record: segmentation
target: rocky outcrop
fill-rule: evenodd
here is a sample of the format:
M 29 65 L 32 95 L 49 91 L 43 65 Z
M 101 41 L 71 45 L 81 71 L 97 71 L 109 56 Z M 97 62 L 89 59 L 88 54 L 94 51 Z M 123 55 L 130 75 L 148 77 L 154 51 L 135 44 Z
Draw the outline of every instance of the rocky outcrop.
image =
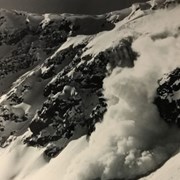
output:
M 3 34 L 1 48 L 8 47 L 7 54 L 0 57 L 2 61 L 1 70 L 0 82 L 6 82 L 6 78 L 12 77 L 8 87 L 4 88 L 5 95 L 2 100 L 0 108 L 0 134 L 3 138 L 1 143 L 2 147 L 10 136 L 18 136 L 28 132 L 23 138 L 23 142 L 30 146 L 40 146 L 47 147 L 47 151 L 44 152 L 47 157 L 54 157 L 72 140 L 80 137 L 84 135 L 90 136 L 95 129 L 96 123 L 101 122 L 107 109 L 106 100 L 103 95 L 103 79 L 110 74 L 115 67 L 125 67 L 132 68 L 138 55 L 131 47 L 134 37 L 128 36 L 123 36 L 117 40 L 116 44 L 109 46 L 108 43 L 100 50 L 95 53 L 91 49 L 91 42 L 102 35 L 115 29 L 115 23 L 128 16 L 130 12 L 128 11 L 117 12 L 113 14 L 109 13 L 104 15 L 94 16 L 85 16 L 65 14 L 59 15 L 44 14 L 43 16 L 39 15 L 29 15 L 25 13 L 12 14 L 15 18 L 24 17 L 19 20 L 22 29 L 18 26 L 11 31 L 12 37 L 9 31 L 2 31 L 0 26 L 0 32 Z M 5 13 L 3 17 L 2 25 L 7 26 L 10 17 Z M 149 8 L 149 4 L 141 4 L 142 8 Z
M 175 70 L 167 74 L 165 74 L 163 78 L 159 80 L 159 86 L 157 90 L 157 96 L 155 100 L 155 104 L 156 104 L 159 110 L 161 116 L 168 124 L 172 125 L 176 125 L 180 127 L 180 68 L 176 68 Z
M 128 38 L 122 40 L 116 48 L 112 49 L 108 49 L 100 53 L 94 57 L 80 57 L 86 44 L 81 44 L 75 47 L 71 46 L 61 51 L 54 57 L 46 60 L 43 67 L 46 70 L 41 73 L 40 77 L 44 80 L 54 78 L 44 87 L 44 96 L 48 98 L 43 104 L 42 108 L 38 111 L 29 127 L 32 133 L 33 134 L 25 139 L 25 143 L 35 146 L 39 145 L 43 146 L 50 142 L 57 141 L 62 138 L 70 139 L 74 136 L 78 137 L 84 134 L 90 135 L 94 130 L 96 123 L 101 121 L 106 110 L 107 105 L 102 93 L 103 81 L 109 71 L 118 66 L 123 67 L 133 67 L 137 55 L 131 48 L 132 38 Z M 77 134 L 76 128 L 85 129 L 82 134 L 78 135 Z M 107 64 L 111 68 L 107 69 Z
M 0 42 L 1 40 L 0 50 L 5 51 L 0 59 L 2 62 L 0 66 L 2 70 L 0 73 L 0 83 L 5 84 L 7 77 L 9 85 L 1 87 L 1 92 L 7 92 L 0 106 L 0 128 L 1 144 L 2 148 L 7 142 L 10 136 L 16 137 L 28 131 L 28 133 L 23 138 L 24 143 L 30 146 L 48 146 L 44 153 L 49 158 L 55 157 L 72 139 L 80 138 L 83 134 L 89 136 L 95 129 L 95 124 L 102 121 L 103 116 L 107 109 L 106 100 L 103 95 L 103 79 L 116 67 L 133 67 L 137 54 L 132 50 L 131 46 L 133 39 L 130 37 L 121 38 L 116 46 L 106 48 L 95 55 L 90 53 L 84 54 L 88 49 L 88 42 L 92 39 L 100 32 L 112 30 L 115 26 L 114 18 L 122 18 L 127 16 L 117 12 L 115 17 L 110 14 L 95 16 L 85 16 L 65 14 L 61 15 L 52 15 L 48 14 L 42 15 L 37 15 L 24 13 L 12 12 L 2 10 L 2 18 L 0 18 Z M 84 37 L 84 40 L 79 43 L 75 44 L 68 43 L 68 41 L 79 35 L 80 38 Z M 12 25 L 13 18 L 15 18 L 17 23 Z
M 0 51 L 2 51 L 0 59 L 1 63 L 0 67 L 1 69 L 0 76 L 0 80 L 12 74 L 17 74 L 17 77 L 24 72 L 21 71 L 33 67 L 39 63 L 44 60 L 61 46 L 61 44 L 65 42 L 69 36 L 73 36 L 87 34 L 85 35 L 95 34 L 102 31 L 114 29 L 115 25 L 113 23 L 108 21 L 104 16 L 94 17 L 88 16 L 84 18 L 80 16 L 72 17 L 72 15 L 51 15 L 49 21 L 46 21 L 47 15 L 42 15 L 30 14 L 23 12 L 11 11 L 0 9 Z M 83 28 L 85 27 L 84 23 L 89 27 Z M 91 27 L 96 25 L 96 28 Z

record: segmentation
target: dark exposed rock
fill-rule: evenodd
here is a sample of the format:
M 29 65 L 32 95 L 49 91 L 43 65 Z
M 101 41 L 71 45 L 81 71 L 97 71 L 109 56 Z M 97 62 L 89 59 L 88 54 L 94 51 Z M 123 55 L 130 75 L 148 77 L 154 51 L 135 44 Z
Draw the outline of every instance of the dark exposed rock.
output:
M 66 49 L 64 49 L 57 54 L 56 57 L 49 59 L 44 63 L 45 67 L 49 67 L 53 66 L 53 74 L 51 70 L 49 76 L 49 70 L 44 72 L 42 78 L 49 78 L 58 72 L 53 81 L 48 83 L 44 90 L 44 94 L 48 99 L 44 103 L 42 107 L 38 112 L 30 125 L 30 129 L 32 132 L 31 138 L 28 138 L 24 141 L 31 145 L 39 145 L 46 144 L 49 142 L 56 141 L 62 138 L 70 139 L 74 134 L 77 126 L 87 129 L 85 134 L 90 135 L 94 131 L 96 123 L 102 121 L 104 113 L 106 112 L 106 101 L 101 93 L 103 86 L 103 80 L 107 74 L 107 64 L 109 64 L 112 69 L 117 66 L 124 67 L 133 67 L 137 54 L 131 50 L 132 38 L 126 38 L 121 41 L 118 47 L 116 47 L 112 50 L 109 49 L 100 53 L 92 59 L 88 58 L 81 60 L 82 49 L 85 47 L 85 44 L 81 44 L 75 47 L 70 46 Z
M 169 73 L 164 75 L 164 77 L 160 80 L 159 81 L 159 86 L 157 90 L 157 96 L 155 100 L 155 104 L 156 104 L 159 110 L 161 117 L 168 123 L 172 125 L 176 124 L 177 125 L 180 127 L 180 68 L 176 68 L 175 70 Z
M 14 78 L 5 91 L 9 90 L 5 102 L 0 109 L 0 118 L 2 126 L 0 130 L 4 132 L 8 131 L 7 135 L 2 133 L 2 136 L 7 136 L 15 131 L 13 128 L 11 132 L 3 126 L 3 122 L 14 123 L 18 126 L 16 130 L 22 129 L 21 133 L 26 132 L 28 128 L 31 134 L 24 137 L 24 142 L 29 145 L 34 146 L 45 146 L 50 143 L 58 141 L 63 139 L 67 140 L 79 137 L 83 135 L 89 135 L 94 131 L 96 123 L 102 121 L 107 105 L 102 93 L 103 89 L 103 79 L 116 67 L 133 67 L 137 54 L 132 50 L 131 46 L 133 39 L 129 37 L 120 40 L 117 46 L 111 47 L 95 55 L 90 54 L 84 55 L 87 50 L 89 41 L 94 36 L 89 36 L 100 32 L 112 30 L 115 26 L 113 19 L 110 14 L 97 16 L 73 16 L 69 14 L 63 15 L 52 15 L 48 18 L 44 18 L 47 15 L 35 17 L 35 22 L 27 14 L 15 12 L 11 11 L 15 14 L 10 18 L 21 18 L 19 22 L 15 24 L 13 29 L 8 29 L 4 31 L 0 27 L 0 48 L 6 47 L 10 49 L 7 54 L 0 56 L 0 81 L 5 81 L 9 76 Z M 76 43 L 71 43 L 75 35 L 89 35 L 87 36 L 82 36 L 83 40 Z M 0 18 L 0 23 L 2 26 L 9 23 L 7 16 Z M 13 88 L 9 88 L 15 80 L 19 80 L 13 84 Z M 79 127 L 81 133 L 76 133 Z M 51 154 L 51 149 L 47 155 Z
M 50 145 L 52 146 L 47 147 L 45 151 L 44 150 L 44 155 L 48 157 L 49 158 L 55 158 L 62 150 L 62 148 L 60 148 L 54 145 Z

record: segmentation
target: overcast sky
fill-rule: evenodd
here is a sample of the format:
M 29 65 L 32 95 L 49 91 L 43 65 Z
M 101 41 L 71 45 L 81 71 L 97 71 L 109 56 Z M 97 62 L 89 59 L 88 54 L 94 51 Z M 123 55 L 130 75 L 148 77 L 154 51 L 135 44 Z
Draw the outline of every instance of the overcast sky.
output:
M 14 9 L 27 11 L 32 12 L 36 12 L 43 13 L 47 12 L 56 13 L 65 13 L 63 12 L 72 13 L 77 13 L 82 14 L 80 13 L 89 14 L 99 14 L 110 11 L 124 8 L 129 6 L 134 2 L 147 1 L 145 0 L 0 0 L 0 6 L 1 8 Z

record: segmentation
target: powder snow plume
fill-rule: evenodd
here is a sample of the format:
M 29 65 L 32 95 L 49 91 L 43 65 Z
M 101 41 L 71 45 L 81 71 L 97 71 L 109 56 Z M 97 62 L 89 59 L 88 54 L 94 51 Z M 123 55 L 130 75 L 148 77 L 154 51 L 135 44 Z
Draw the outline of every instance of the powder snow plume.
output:
M 159 166 L 173 154 L 176 151 L 179 144 L 178 140 L 179 134 L 178 130 L 174 128 L 169 128 L 160 117 L 157 108 L 153 103 L 156 87 L 157 89 L 157 81 L 163 74 L 172 70 L 180 65 L 179 56 L 180 58 L 180 38 L 171 37 L 156 41 L 154 41 L 150 38 L 146 37 L 147 38 L 140 38 L 134 42 L 133 47 L 136 51 L 141 53 L 133 69 L 124 69 L 116 68 L 109 77 L 106 78 L 104 82 L 105 96 L 108 100 L 108 110 L 104 117 L 103 123 L 97 125 L 96 130 L 92 135 L 88 146 L 74 161 L 71 165 L 64 179 L 67 180 L 84 180 L 101 178 L 103 180 L 116 178 L 125 179 L 131 179 L 147 173 L 155 169 Z

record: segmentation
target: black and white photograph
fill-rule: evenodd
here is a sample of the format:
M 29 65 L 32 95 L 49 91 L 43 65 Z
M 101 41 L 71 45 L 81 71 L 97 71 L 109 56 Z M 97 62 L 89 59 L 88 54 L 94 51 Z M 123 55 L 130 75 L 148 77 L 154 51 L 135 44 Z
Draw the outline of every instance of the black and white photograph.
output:
M 0 0 L 0 180 L 180 180 L 180 0 L 66 0 Z

